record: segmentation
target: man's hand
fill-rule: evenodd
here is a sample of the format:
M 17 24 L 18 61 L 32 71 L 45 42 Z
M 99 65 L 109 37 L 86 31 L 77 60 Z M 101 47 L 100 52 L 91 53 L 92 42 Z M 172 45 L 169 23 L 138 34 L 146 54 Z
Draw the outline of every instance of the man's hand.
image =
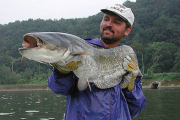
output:
M 79 62 L 79 57 L 81 56 L 74 56 L 76 57 L 67 58 L 67 61 L 64 63 L 62 63 L 66 65 L 62 66 L 64 65 L 59 65 L 56 63 L 49 63 L 54 67 L 59 71 L 64 74 L 67 74 L 74 70 L 77 70 Z
M 124 75 L 124 82 L 122 84 L 122 88 L 128 88 L 129 91 L 132 91 L 134 88 L 134 83 L 136 78 L 139 73 L 139 71 L 136 63 L 128 56 L 127 55 L 124 59 L 123 66 L 124 69 L 129 72 L 128 74 Z

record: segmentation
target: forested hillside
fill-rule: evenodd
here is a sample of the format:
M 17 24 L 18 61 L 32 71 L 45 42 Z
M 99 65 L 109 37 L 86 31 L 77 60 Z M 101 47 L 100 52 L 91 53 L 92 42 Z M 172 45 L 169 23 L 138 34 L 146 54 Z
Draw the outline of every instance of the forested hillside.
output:
M 180 11 L 180 0 L 136 0 L 136 2 L 132 2 L 128 1 L 124 3 L 124 5 L 131 8 L 135 15 L 135 22 L 133 26 L 130 35 L 122 39 L 122 44 L 126 44 L 131 46 L 136 52 L 138 56 L 139 62 L 140 67 L 143 73 L 147 73 L 148 70 L 154 73 L 173 72 L 180 72 Z M 94 38 L 99 37 L 99 27 L 103 14 L 98 12 L 96 15 L 85 18 L 70 19 L 48 20 L 37 19 L 37 20 L 30 19 L 26 21 L 18 21 L 11 23 L 3 25 L 0 24 L 0 84 L 7 84 L 28 83 L 37 80 L 47 80 L 47 79 L 51 72 L 51 68 L 49 65 L 45 65 L 25 59 L 26 58 L 21 59 L 21 56 L 18 51 L 18 48 L 20 48 L 22 43 L 22 38 L 25 33 L 32 32 L 42 31 L 60 32 L 64 32 L 76 35 L 82 38 Z

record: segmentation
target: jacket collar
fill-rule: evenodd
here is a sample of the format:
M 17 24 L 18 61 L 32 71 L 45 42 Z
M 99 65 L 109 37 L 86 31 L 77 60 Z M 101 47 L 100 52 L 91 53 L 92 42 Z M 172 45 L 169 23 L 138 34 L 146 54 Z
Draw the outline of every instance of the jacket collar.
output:
M 85 40 L 93 45 L 106 48 L 99 38 L 94 38 L 96 39 L 85 39 Z

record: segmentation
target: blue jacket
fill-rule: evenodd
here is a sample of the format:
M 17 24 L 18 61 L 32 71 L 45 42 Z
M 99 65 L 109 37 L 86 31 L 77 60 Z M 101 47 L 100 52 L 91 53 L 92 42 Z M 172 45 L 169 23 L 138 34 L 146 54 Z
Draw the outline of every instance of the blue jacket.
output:
M 52 73 L 49 79 L 48 87 L 55 93 L 67 96 L 67 102 L 65 116 L 65 120 L 130 120 L 138 115 L 146 105 L 146 100 L 144 95 L 142 91 L 141 77 L 139 76 L 138 75 L 135 81 L 135 86 L 134 90 L 130 92 L 126 89 L 122 89 L 122 82 L 118 85 L 111 88 L 105 89 L 100 89 L 96 87 L 93 83 L 90 83 L 92 89 L 90 92 L 89 88 L 83 91 L 79 91 L 77 87 L 77 83 L 78 79 L 74 74 L 73 72 L 72 72 L 68 74 L 64 74 L 60 73 L 57 69 L 54 68 Z M 105 47 L 101 42 L 99 39 L 88 39 L 90 40 L 85 40 L 92 44 L 98 46 Z

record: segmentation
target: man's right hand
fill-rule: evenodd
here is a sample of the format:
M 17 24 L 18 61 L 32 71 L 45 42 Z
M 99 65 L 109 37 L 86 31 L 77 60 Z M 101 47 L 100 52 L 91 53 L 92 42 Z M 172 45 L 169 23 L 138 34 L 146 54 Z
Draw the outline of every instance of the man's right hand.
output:
M 66 66 L 61 66 L 56 63 L 49 63 L 59 71 L 64 74 L 67 74 L 74 70 L 77 70 L 78 66 L 77 66 L 79 62 L 79 61 L 74 62 L 76 61 L 71 61 L 71 62 L 65 65 Z

